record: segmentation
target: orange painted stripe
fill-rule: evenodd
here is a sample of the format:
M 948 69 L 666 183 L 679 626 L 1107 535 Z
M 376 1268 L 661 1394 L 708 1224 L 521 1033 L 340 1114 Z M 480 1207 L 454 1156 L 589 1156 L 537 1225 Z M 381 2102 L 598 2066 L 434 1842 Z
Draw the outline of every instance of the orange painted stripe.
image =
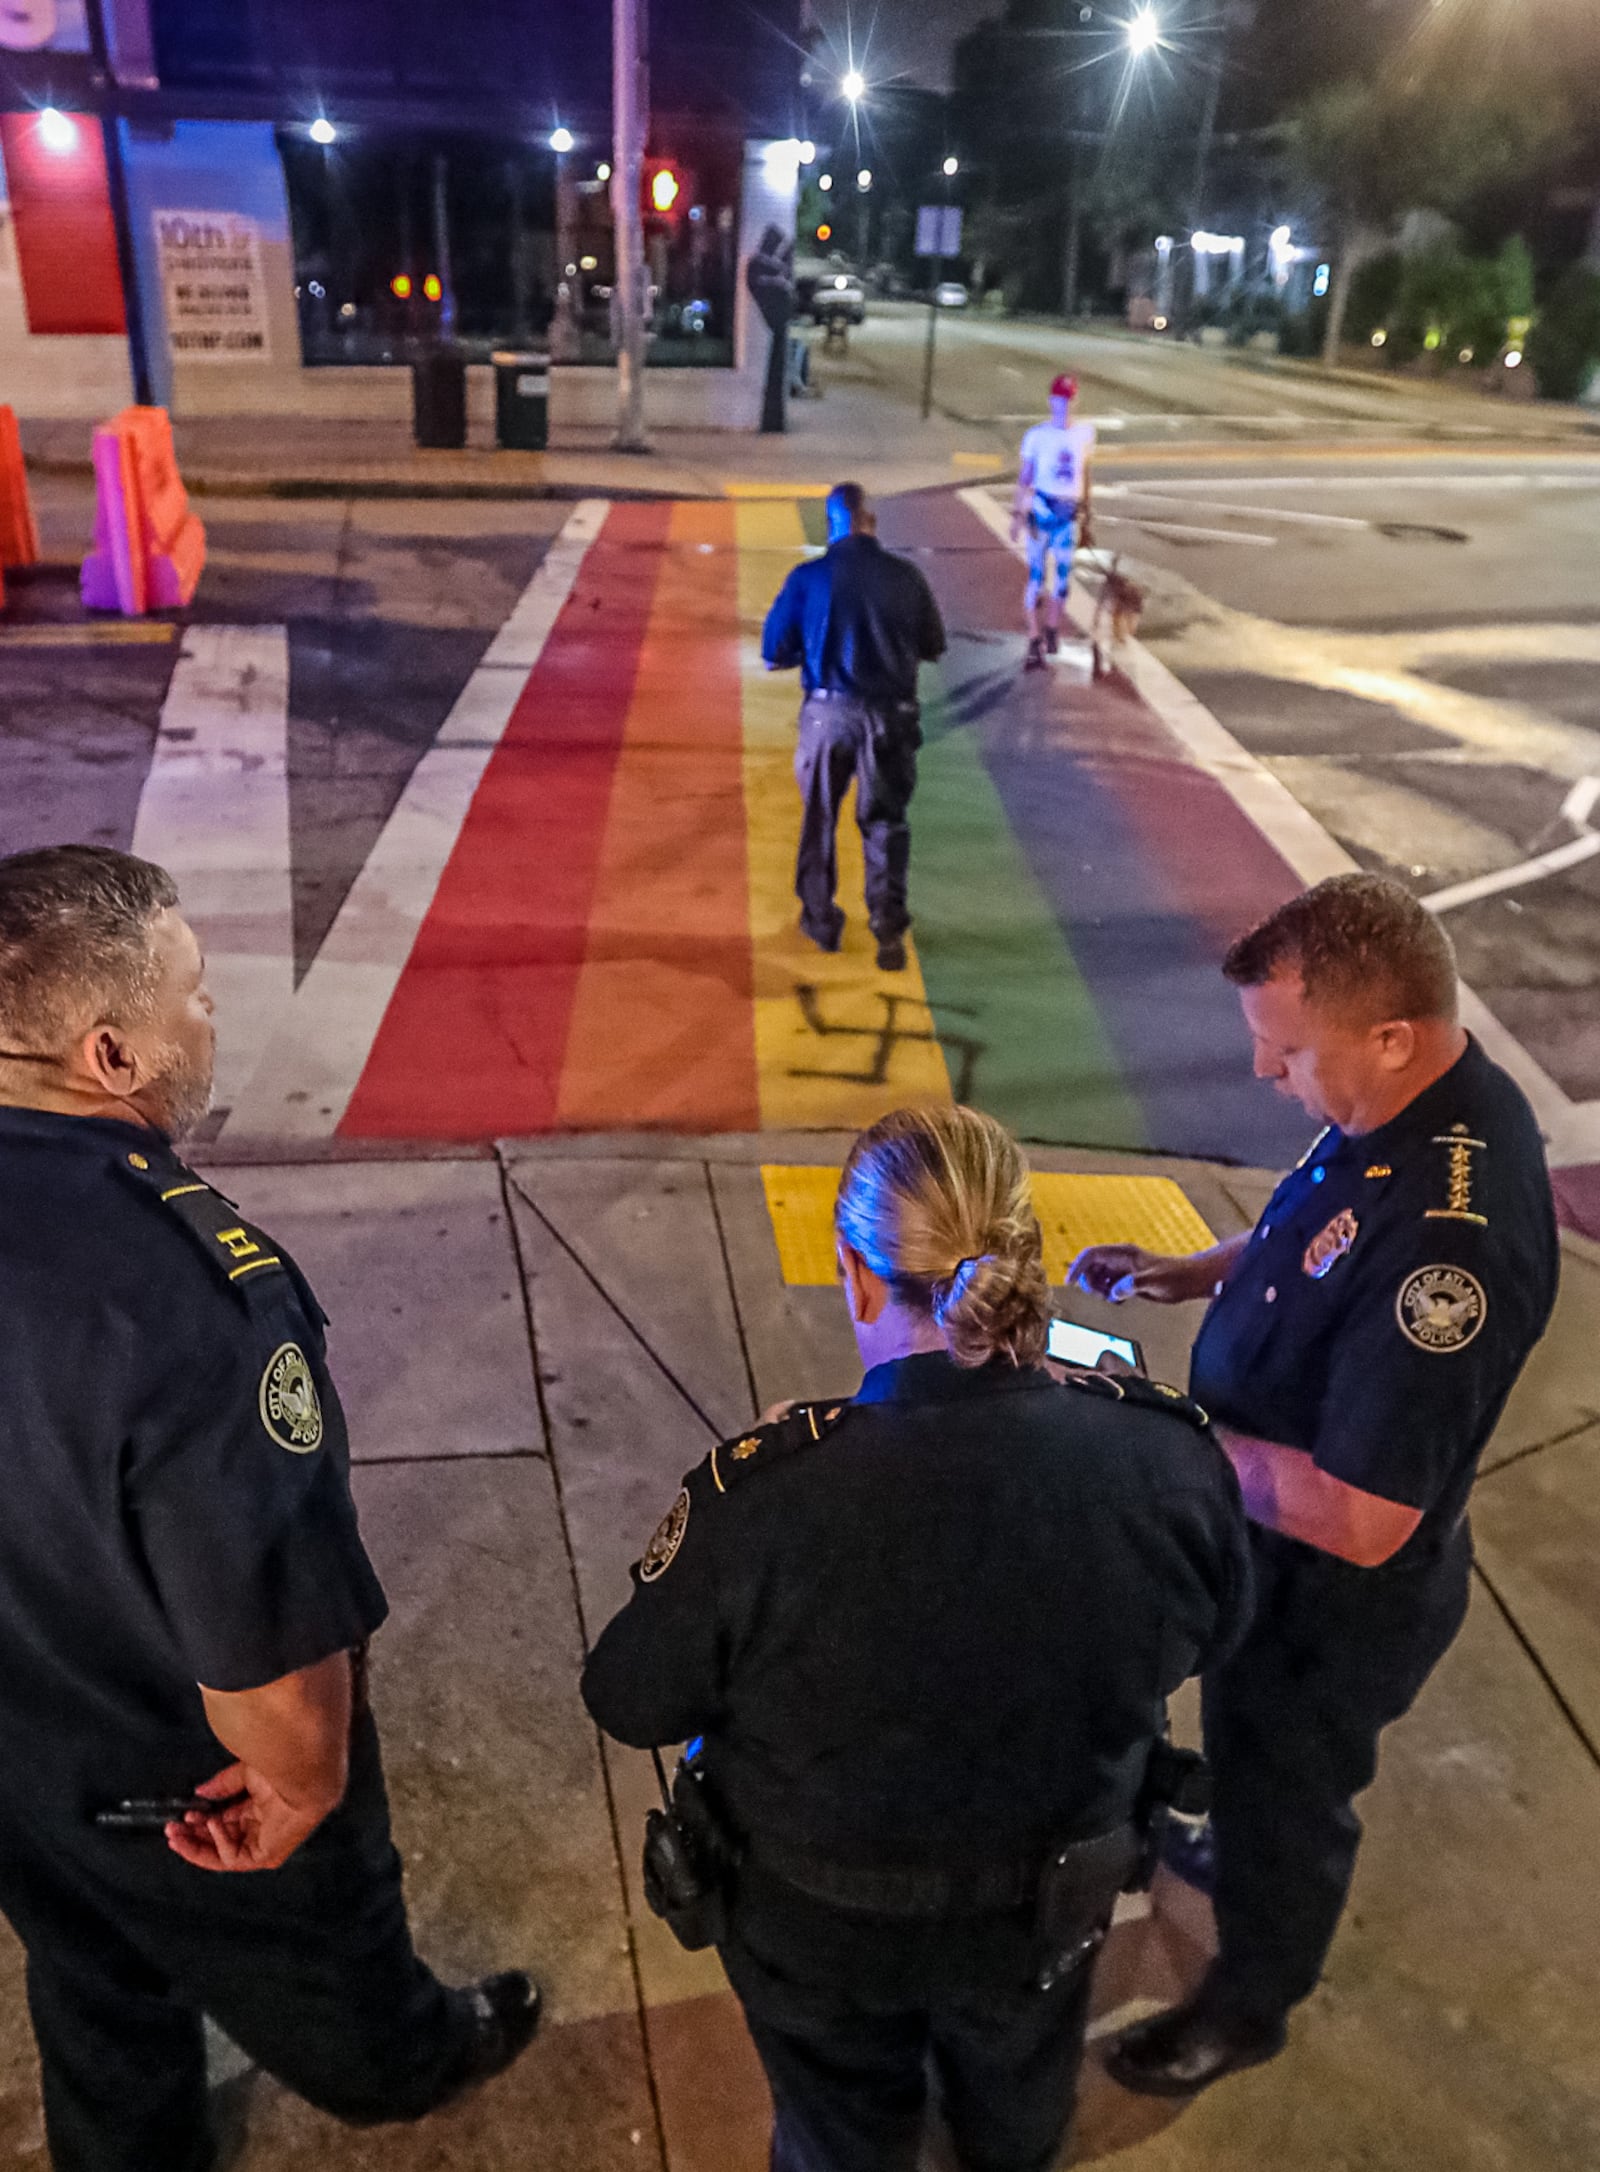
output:
M 736 533 L 734 507 L 713 501 L 675 504 L 612 789 L 583 966 L 567 1040 L 557 1111 L 558 1129 L 637 1127 L 695 1131 L 755 1129 L 759 1126 L 743 767 Z

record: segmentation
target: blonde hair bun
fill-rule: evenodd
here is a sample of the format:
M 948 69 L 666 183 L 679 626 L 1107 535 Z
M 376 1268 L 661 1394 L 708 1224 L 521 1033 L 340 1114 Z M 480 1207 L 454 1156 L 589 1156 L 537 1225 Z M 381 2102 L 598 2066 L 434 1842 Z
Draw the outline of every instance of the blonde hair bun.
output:
M 955 1362 L 971 1369 L 1001 1357 L 1018 1366 L 1037 1365 L 1045 1354 L 1050 1306 L 1038 1225 L 1030 1200 L 1026 1159 L 1013 1136 L 990 1116 L 961 1107 L 896 1110 L 857 1138 L 844 1168 L 835 1216 L 838 1233 L 894 1291 L 899 1299 L 930 1312 Z

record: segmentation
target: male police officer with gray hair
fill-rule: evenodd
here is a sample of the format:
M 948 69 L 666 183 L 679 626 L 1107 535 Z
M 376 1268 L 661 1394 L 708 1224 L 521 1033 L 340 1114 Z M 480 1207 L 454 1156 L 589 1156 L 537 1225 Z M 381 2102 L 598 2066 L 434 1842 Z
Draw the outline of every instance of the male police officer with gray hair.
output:
M 837 880 L 836 835 L 841 806 L 853 777 L 866 865 L 866 903 L 880 970 L 904 970 L 910 835 L 907 819 L 921 737 L 917 690 L 918 663 L 941 657 L 947 643 L 938 607 L 920 570 L 880 546 L 865 493 L 858 483 L 840 483 L 827 498 L 829 546 L 824 556 L 793 568 L 766 619 L 762 652 L 769 670 L 801 668 L 803 692 L 795 770 L 804 804 L 796 877 L 802 929 L 824 952 L 838 951 L 846 918 L 834 900 Z
M 324 1359 L 323 1314 L 291 1258 L 177 1159 L 170 1140 L 196 1124 L 209 1103 L 215 1040 L 200 951 L 163 870 L 117 851 L 74 845 L 0 860 L 0 1311 L 7 1358 L 0 1440 L 8 1507 L 0 1523 L 0 1907 L 24 1944 L 49 2146 L 56 2172 L 208 2172 L 216 2160 L 207 2107 L 203 2012 L 255 2061 L 321 2108 L 356 2124 L 412 2119 L 507 2066 L 535 2033 L 539 1994 L 517 1971 L 450 1991 L 411 1946 L 362 1659 L 387 1605 L 356 1528 L 343 1417 Z

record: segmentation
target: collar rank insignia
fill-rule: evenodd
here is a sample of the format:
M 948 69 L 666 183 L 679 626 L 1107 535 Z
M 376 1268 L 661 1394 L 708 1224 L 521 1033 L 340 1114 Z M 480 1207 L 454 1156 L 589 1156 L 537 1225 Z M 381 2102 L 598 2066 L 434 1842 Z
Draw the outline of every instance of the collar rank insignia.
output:
M 1304 1273 L 1314 1279 L 1322 1279 L 1351 1248 L 1359 1231 L 1355 1215 L 1348 1209 L 1344 1209 L 1330 1221 L 1306 1248 L 1302 1263 Z

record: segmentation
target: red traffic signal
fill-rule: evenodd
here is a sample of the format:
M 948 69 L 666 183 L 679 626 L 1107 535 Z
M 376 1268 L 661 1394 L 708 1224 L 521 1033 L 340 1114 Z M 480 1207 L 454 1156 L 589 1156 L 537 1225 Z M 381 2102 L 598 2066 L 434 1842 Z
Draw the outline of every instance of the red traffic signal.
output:
M 692 197 L 692 176 L 672 160 L 651 160 L 646 165 L 644 177 L 644 208 L 647 216 L 666 221 L 676 221 L 688 207 Z

